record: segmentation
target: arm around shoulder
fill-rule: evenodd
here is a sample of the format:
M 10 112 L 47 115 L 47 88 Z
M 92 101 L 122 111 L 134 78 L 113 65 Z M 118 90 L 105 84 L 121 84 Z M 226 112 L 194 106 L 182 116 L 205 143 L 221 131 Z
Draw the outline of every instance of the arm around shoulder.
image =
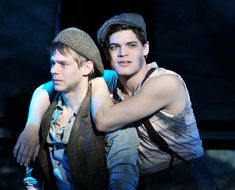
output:
M 105 114 L 104 111 L 105 110 L 111 106 L 114 105 L 112 98 L 111 99 L 110 94 L 108 88 L 104 79 L 102 78 L 96 78 L 92 80 L 92 87 L 91 106 L 91 111 L 93 119 L 97 129 L 100 131 L 106 131 L 106 129 L 103 120 L 104 115 L 102 114 Z
M 103 94 L 103 90 L 97 89 L 97 94 L 93 94 L 93 99 L 96 100 L 92 102 L 98 102 L 98 107 L 95 112 L 94 119 L 97 129 L 103 131 L 111 131 L 116 130 L 126 125 L 131 123 L 142 119 L 160 110 L 167 110 L 172 111 L 173 104 L 178 106 L 176 100 L 178 101 L 178 94 L 182 92 L 183 86 L 179 79 L 174 76 L 170 75 L 164 75 L 152 78 L 147 81 L 140 90 L 137 94 L 123 101 L 116 104 L 111 103 L 108 101 L 107 91 Z

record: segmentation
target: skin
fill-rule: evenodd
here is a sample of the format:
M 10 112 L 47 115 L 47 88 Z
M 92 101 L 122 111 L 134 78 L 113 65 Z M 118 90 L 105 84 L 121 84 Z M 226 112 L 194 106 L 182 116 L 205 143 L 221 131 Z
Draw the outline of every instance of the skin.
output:
M 29 163 L 32 158 L 34 162 L 35 160 L 39 150 L 39 138 L 38 133 L 41 122 L 43 115 L 46 111 L 50 104 L 49 98 L 49 94 L 52 93 L 53 87 L 53 86 L 52 81 L 47 84 L 42 85 L 35 90 L 32 97 L 29 108 L 28 116 L 25 128 L 24 129 L 19 136 L 15 146 L 13 150 L 13 156 L 16 157 L 16 161 L 21 165 L 29 166 L 28 165 Z M 40 107 L 40 109 L 36 108 Z
M 123 87 L 124 97 L 124 101 L 114 105 L 109 96 L 108 88 L 100 90 L 105 83 L 100 79 L 95 80 L 96 85 L 93 85 L 92 102 L 92 112 L 97 129 L 101 131 L 110 131 L 118 129 L 125 125 L 141 119 L 154 113 L 160 110 L 173 115 L 179 114 L 184 109 L 186 102 L 186 95 L 184 87 L 181 81 L 177 77 L 170 75 L 164 75 L 150 79 L 146 82 L 138 93 L 134 95 L 135 90 L 140 84 L 144 78 L 147 71 L 147 64 L 144 56 L 148 55 L 149 47 L 148 43 L 143 46 L 141 44 L 134 33 L 130 30 L 124 30 L 112 34 L 110 37 L 110 43 L 109 52 L 111 59 L 111 67 L 118 73 L 120 81 Z
M 185 89 L 182 83 L 177 77 L 170 75 L 164 75 L 152 78 L 148 80 L 137 94 L 134 93 L 144 78 L 148 69 L 145 57 L 149 52 L 149 43 L 142 45 L 132 30 L 123 30 L 112 34 L 109 39 L 110 43 L 109 50 L 111 67 L 118 73 L 119 79 L 123 87 L 124 101 L 114 105 L 105 82 L 103 78 L 97 78 L 92 80 L 92 106 L 91 110 L 97 129 L 101 131 L 112 131 L 118 129 L 127 124 L 139 120 L 160 110 L 173 115 L 179 114 L 184 109 L 186 102 L 186 96 Z M 28 147 L 29 151 L 22 151 L 17 153 L 17 147 L 20 151 L 24 146 L 24 142 L 20 140 L 20 145 L 17 141 L 14 151 L 15 156 L 17 156 L 18 163 L 23 163 L 27 166 L 27 161 L 31 158 L 34 147 L 33 143 Z M 46 99 L 49 97 L 44 95 L 51 90 L 46 90 L 41 87 L 42 91 L 36 95 L 39 96 L 45 96 L 42 99 Z M 33 124 L 37 126 L 37 131 L 41 123 L 39 122 Z M 40 105 L 35 105 L 37 110 L 41 110 Z M 51 83 L 49 83 L 48 88 L 51 87 Z M 49 101 L 46 100 L 46 107 Z
M 39 147 L 39 140 L 38 133 L 42 117 L 46 110 L 50 106 L 49 95 L 53 89 L 61 93 L 64 101 L 63 109 L 65 110 L 61 116 L 60 121 L 65 124 L 71 116 L 74 110 L 79 107 L 86 94 L 88 86 L 88 76 L 93 69 L 93 64 L 91 61 L 87 61 L 80 67 L 78 67 L 78 63 L 74 60 L 73 56 L 69 54 L 63 55 L 57 51 L 51 56 L 51 71 L 52 81 L 42 85 L 36 89 L 32 97 L 32 100 L 30 104 L 29 113 L 30 113 L 25 128 L 20 135 L 16 144 L 13 150 L 13 154 L 16 158 L 17 162 L 21 165 L 27 166 L 32 157 L 34 161 L 38 153 Z M 38 110 L 37 108 L 41 108 Z

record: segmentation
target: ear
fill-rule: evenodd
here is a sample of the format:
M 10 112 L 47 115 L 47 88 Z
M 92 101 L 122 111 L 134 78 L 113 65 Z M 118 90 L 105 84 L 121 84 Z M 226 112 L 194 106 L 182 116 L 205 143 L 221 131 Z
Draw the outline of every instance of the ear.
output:
M 86 61 L 83 66 L 82 71 L 83 71 L 83 75 L 87 76 L 93 71 L 94 65 L 92 61 Z
M 147 56 L 149 52 L 149 42 L 147 41 L 144 45 L 143 47 L 144 55 L 145 56 Z

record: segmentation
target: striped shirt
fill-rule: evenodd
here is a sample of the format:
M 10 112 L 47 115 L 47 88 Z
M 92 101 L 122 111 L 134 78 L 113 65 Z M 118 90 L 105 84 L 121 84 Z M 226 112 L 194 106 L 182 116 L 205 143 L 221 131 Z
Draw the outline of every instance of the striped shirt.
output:
M 176 152 L 181 156 L 188 160 L 202 156 L 204 153 L 201 140 L 197 126 L 196 121 L 191 104 L 190 97 L 186 85 L 181 77 L 176 73 L 172 71 L 163 68 L 159 68 L 155 62 L 148 64 L 148 68 L 156 68 L 149 78 L 156 77 L 165 74 L 169 75 L 174 75 L 180 78 L 185 88 L 187 95 L 187 103 L 184 109 L 180 114 L 176 115 L 172 115 L 165 112 L 161 111 L 156 112 L 150 119 L 150 121 L 156 131 L 163 137 L 170 147 L 170 148 Z M 141 123 L 137 128 L 140 139 L 140 144 L 138 148 L 139 153 L 138 160 L 138 164 L 140 171 L 140 173 L 145 174 L 157 172 L 164 169 L 168 168 L 171 159 L 170 155 L 160 150 L 159 147 L 150 140 L 145 128 Z M 113 93 L 117 85 L 114 83 L 117 83 L 117 75 L 114 71 L 113 77 L 108 77 L 113 79 L 107 82 L 110 92 Z M 116 89 L 118 94 L 119 98 L 123 99 L 123 95 L 120 89 Z M 174 159 L 174 164 L 181 162 L 180 160 Z M 136 91 L 135 94 L 140 90 L 141 86 L 139 86 Z

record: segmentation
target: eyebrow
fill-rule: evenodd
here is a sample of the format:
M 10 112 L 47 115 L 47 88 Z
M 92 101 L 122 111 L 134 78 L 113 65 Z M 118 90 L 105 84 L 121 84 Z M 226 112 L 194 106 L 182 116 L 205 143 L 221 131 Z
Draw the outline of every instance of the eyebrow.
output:
M 136 43 L 137 45 L 138 41 L 131 41 L 124 43 L 127 44 Z M 115 43 L 111 43 L 108 45 L 120 45 L 120 43 L 117 43 L 113 42 Z
M 61 64 L 61 63 L 68 64 L 69 64 L 69 61 L 65 60 L 59 60 L 55 61 L 55 59 L 50 59 L 50 62 L 55 63 L 55 62 Z

